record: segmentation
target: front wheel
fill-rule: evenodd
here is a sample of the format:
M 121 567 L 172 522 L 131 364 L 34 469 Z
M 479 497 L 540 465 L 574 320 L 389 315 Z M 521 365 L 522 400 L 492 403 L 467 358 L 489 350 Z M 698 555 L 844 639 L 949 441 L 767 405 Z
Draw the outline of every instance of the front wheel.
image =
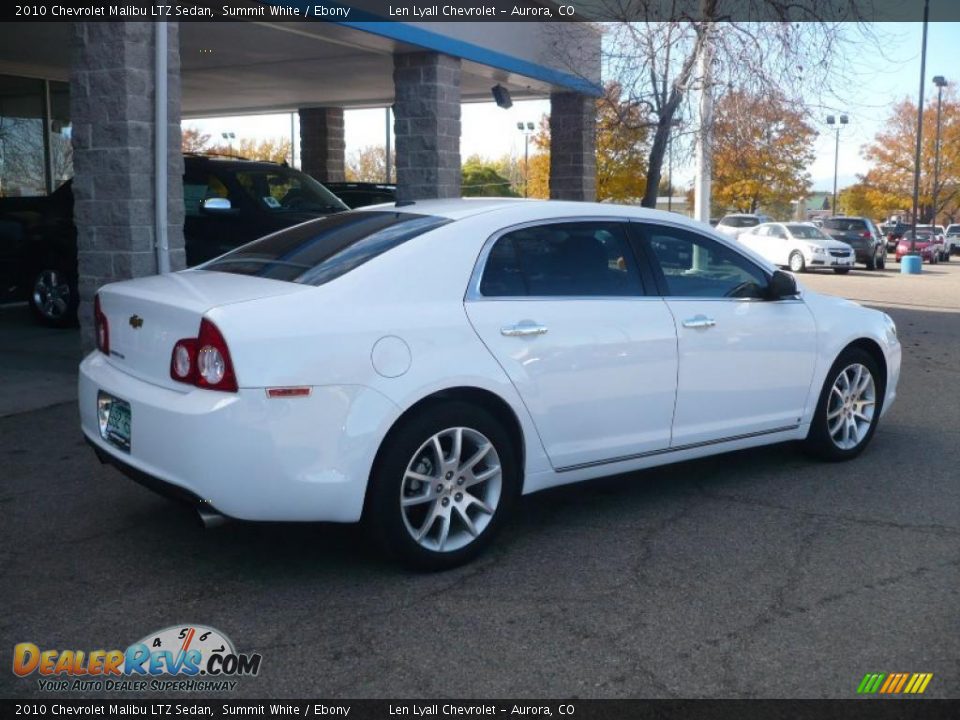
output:
M 429 406 L 395 430 L 385 441 L 372 474 L 366 520 L 371 530 L 385 551 L 409 566 L 421 570 L 444 570 L 467 562 L 482 552 L 502 525 L 519 491 L 520 473 L 516 451 L 509 435 L 499 422 L 482 408 L 458 401 L 451 401 Z
M 38 322 L 49 327 L 69 327 L 75 325 L 77 320 L 77 310 L 79 297 L 76 283 L 72 281 L 67 273 L 51 267 L 43 267 L 32 274 L 30 286 L 29 304 L 34 315 Z
M 805 260 L 802 254 L 798 251 L 794 251 L 789 258 L 789 267 L 792 272 L 797 273 L 805 272 Z
M 843 350 L 828 373 L 805 444 L 808 450 L 821 458 L 834 461 L 853 459 L 866 447 L 876 428 L 882 406 L 883 390 L 879 368 L 874 358 L 862 349 L 854 347 Z

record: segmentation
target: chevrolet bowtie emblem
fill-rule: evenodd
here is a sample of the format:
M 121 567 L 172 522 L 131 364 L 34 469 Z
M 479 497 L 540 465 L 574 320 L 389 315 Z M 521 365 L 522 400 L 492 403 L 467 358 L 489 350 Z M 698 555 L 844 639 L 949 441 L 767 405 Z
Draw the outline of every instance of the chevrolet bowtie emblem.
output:
M 129 319 L 129 323 L 132 328 L 137 329 L 141 328 L 143 324 L 143 319 L 134 313 Z

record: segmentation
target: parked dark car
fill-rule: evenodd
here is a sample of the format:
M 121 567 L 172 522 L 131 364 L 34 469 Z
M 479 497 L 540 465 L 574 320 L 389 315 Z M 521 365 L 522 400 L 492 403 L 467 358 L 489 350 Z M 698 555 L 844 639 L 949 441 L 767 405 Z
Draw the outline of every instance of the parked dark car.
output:
M 888 253 L 895 252 L 899 241 L 903 236 L 906 231 L 910 229 L 910 225 L 900 222 L 882 224 L 879 227 L 885 238 Z
M 886 239 L 871 219 L 863 217 L 831 217 L 824 219 L 821 230 L 834 239 L 847 243 L 854 249 L 856 262 L 865 264 L 868 270 L 884 269 L 887 253 L 887 246 Z
M 348 210 L 348 206 L 325 187 L 308 175 L 290 167 L 270 162 L 206 156 L 185 156 L 185 171 L 183 179 L 185 220 L 184 225 L 185 246 L 188 266 L 196 265 L 218 256 L 236 247 L 281 229 L 333 213 Z
M 65 326 L 75 322 L 77 303 L 76 231 L 73 221 L 73 198 L 71 183 L 67 182 L 50 195 L 29 197 L 0 197 L 0 301 L 28 300 L 37 320 L 52 326 Z
M 334 182 L 324 184 L 327 188 L 352 209 L 372 205 L 384 203 L 391 203 L 396 201 L 396 186 L 392 184 L 361 182 Z
M 185 220 L 184 229 L 187 266 L 194 266 L 260 237 L 296 224 L 350 209 L 343 202 L 313 178 L 293 168 L 268 162 L 187 154 L 183 179 Z M 50 196 L 22 198 L 0 198 L 0 278 L 3 282 L 3 300 L 28 300 L 38 321 L 49 326 L 67 326 L 75 324 L 78 301 L 76 228 L 73 223 L 73 199 L 71 183 L 67 182 Z

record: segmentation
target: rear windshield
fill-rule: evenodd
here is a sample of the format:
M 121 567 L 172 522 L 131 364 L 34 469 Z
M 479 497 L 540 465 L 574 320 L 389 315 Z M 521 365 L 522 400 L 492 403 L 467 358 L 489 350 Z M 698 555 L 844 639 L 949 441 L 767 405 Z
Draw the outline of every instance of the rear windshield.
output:
M 724 217 L 719 224 L 721 225 L 738 228 L 753 227 L 759 225 L 759 219 L 755 217 L 749 217 L 736 216 L 732 217 Z
M 947 227 L 946 232 L 948 234 L 960 234 L 960 224 L 952 224 Z
M 846 232 L 851 231 L 860 232 L 867 228 L 865 221 L 858 219 L 826 219 L 823 223 L 823 227 L 833 230 Z
M 371 259 L 416 237 L 451 222 L 446 218 L 398 212 L 379 211 L 337 214 L 291 227 L 245 245 L 201 266 L 205 270 L 256 276 L 311 285 L 321 285 L 347 273 Z

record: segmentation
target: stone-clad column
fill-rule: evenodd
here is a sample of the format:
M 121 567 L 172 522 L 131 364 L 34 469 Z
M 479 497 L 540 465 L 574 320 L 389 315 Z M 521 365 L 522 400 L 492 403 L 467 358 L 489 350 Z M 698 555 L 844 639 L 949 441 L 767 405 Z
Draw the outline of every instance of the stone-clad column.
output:
M 322 182 L 343 182 L 345 178 L 345 139 L 344 112 L 342 108 L 304 108 L 299 110 L 301 150 L 301 170 Z
M 394 55 L 394 73 L 395 99 L 393 108 L 395 116 L 397 200 L 411 200 L 431 198 L 458 198 L 461 193 L 461 163 L 460 156 L 461 110 L 461 60 L 431 51 Z
M 554 199 L 592 201 L 596 200 L 596 112 L 594 99 L 581 94 L 564 92 L 551 94 L 550 136 L 550 197 Z
M 155 170 L 154 163 L 155 116 L 154 23 L 146 22 L 71 22 L 72 42 L 70 97 L 74 175 L 73 188 L 78 251 L 79 313 L 84 347 L 93 347 L 92 301 L 97 288 L 109 282 L 156 273 L 154 193 Z M 182 269 L 185 264 L 183 233 L 183 205 L 180 112 L 181 95 L 178 23 L 168 23 L 167 192 L 168 196 L 167 223 L 172 270 Z

